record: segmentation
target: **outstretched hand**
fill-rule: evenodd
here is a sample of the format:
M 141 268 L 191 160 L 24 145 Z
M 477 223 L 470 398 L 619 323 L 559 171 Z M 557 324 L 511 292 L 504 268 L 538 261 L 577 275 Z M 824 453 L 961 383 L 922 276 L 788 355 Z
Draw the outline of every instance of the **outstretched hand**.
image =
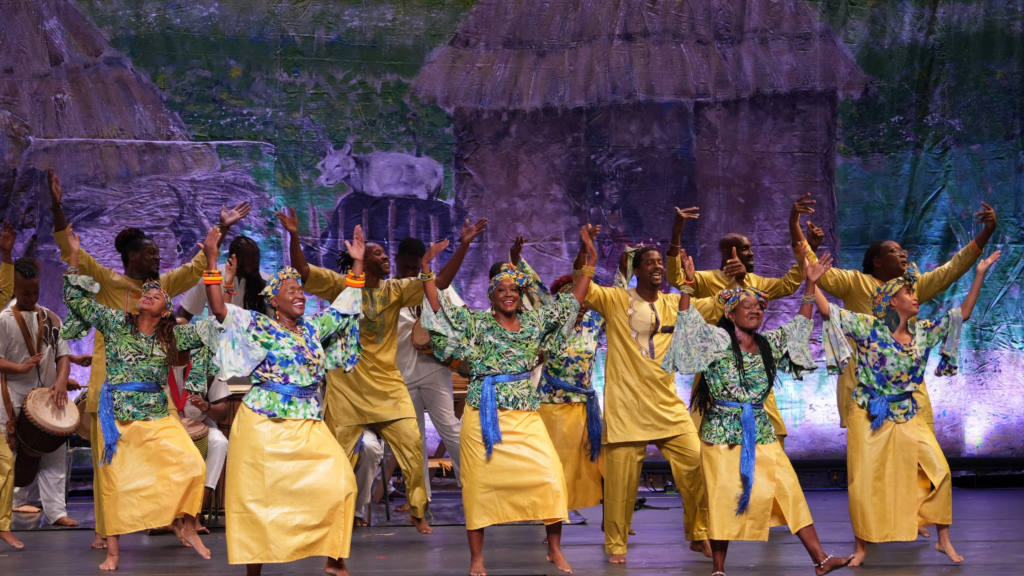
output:
M 803 242 L 798 248 L 800 256 L 803 261 L 803 269 L 805 281 L 811 284 L 816 284 L 818 281 L 832 266 L 833 259 L 831 254 L 824 254 L 815 264 L 811 265 L 806 255 L 806 250 Z
M 426 252 L 421 260 L 424 270 L 429 270 L 429 265 L 436 256 L 447 248 L 449 244 L 449 239 L 445 239 L 436 243 L 430 243 Z
M 732 256 L 726 263 L 722 270 L 724 275 L 735 278 L 739 282 L 745 276 L 747 271 L 745 266 L 738 257 L 736 247 L 732 247 Z
M 248 215 L 251 210 L 251 205 L 247 202 L 241 202 L 229 211 L 225 206 L 222 206 L 220 214 L 220 224 L 228 228 Z
M 693 207 L 682 209 L 676 207 L 674 221 L 673 225 L 674 231 L 679 232 L 683 230 L 687 221 L 693 219 L 699 219 L 699 207 Z
M 680 258 L 686 281 L 689 282 L 693 282 L 695 278 L 695 266 L 692 257 L 688 255 L 684 248 L 681 251 Z
M 597 256 L 597 252 L 594 243 L 595 240 L 600 231 L 600 226 L 596 226 L 589 224 L 587 224 L 581 227 L 580 232 L 581 239 L 587 251 L 588 259 L 592 259 L 596 260 Z
M 466 219 L 461 232 L 460 240 L 462 244 L 467 244 L 473 241 L 477 237 L 484 232 L 489 221 L 488 218 L 485 217 L 480 219 L 471 225 L 469 219 Z
M 61 203 L 63 194 L 59 179 L 56 175 L 54 168 L 49 168 L 47 172 L 48 185 L 51 197 L 51 203 L 54 207 Z
M 210 228 L 206 237 L 202 243 L 197 244 L 202 249 L 210 264 L 216 263 L 219 258 L 220 253 L 219 244 L 222 233 L 220 227 L 216 226 Z
M 809 219 L 807 222 L 807 243 L 813 253 L 817 251 L 824 239 L 825 234 L 822 228 L 814 224 Z
M 276 214 L 281 225 L 291 234 L 298 234 L 299 221 L 296 213 L 294 209 L 289 207 L 284 207 L 282 210 L 277 212 Z
M 813 207 L 816 203 L 816 200 L 811 200 L 811 193 L 807 193 L 796 200 L 793 204 L 790 216 L 790 224 L 794 223 L 799 224 L 801 218 L 803 214 L 812 214 L 816 212 Z
M 985 274 L 992 265 L 1000 258 L 1001 254 L 1001 250 L 996 249 L 990 256 L 979 261 L 977 268 L 977 274 Z
M 0 230 L 0 252 L 9 253 L 12 251 L 17 237 L 17 233 L 12 224 L 8 221 L 4 221 Z
M 522 235 L 517 235 L 516 239 L 510 251 L 510 263 L 514 266 L 518 266 L 521 259 L 521 255 L 525 242 L 525 237 Z
M 353 259 L 354 260 L 363 260 L 365 255 L 365 239 L 362 230 L 361 225 L 356 225 L 353 231 L 353 239 L 350 241 L 345 241 L 346 250 Z
M 997 213 L 991 206 L 984 202 L 982 202 L 982 209 L 974 214 L 978 223 L 983 223 L 986 227 L 994 229 L 997 223 Z
M 72 253 L 78 253 L 80 249 L 81 245 L 80 237 L 73 229 L 73 224 L 68 223 L 66 230 L 66 235 L 69 247 Z
M 226 286 L 233 284 L 237 274 L 237 254 L 231 254 L 227 260 L 223 275 L 223 284 Z

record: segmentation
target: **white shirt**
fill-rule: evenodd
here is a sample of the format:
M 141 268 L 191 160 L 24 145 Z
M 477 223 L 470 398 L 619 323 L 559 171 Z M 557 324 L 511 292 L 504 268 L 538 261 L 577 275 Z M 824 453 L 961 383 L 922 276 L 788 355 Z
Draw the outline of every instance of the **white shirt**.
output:
M 61 325 L 59 317 L 52 315 L 57 324 L 50 326 L 50 312 L 44 316 L 45 327 L 42 351 L 43 357 L 40 363 L 25 375 L 7 375 L 9 393 L 17 415 L 25 397 L 33 389 L 39 387 L 51 387 L 57 379 L 56 363 L 57 359 L 70 354 L 69 346 L 59 335 Z M 0 312 L 0 358 L 17 363 L 25 363 L 30 357 L 26 343 L 13 314 L 20 313 L 24 319 L 29 332 L 33 339 L 33 347 L 38 333 L 38 317 L 36 312 L 16 312 L 13 301 L 9 307 Z M 6 424 L 7 417 L 6 410 L 0 396 L 0 424 Z M 40 306 L 45 315 L 48 310 Z
M 180 306 L 194 316 L 198 316 L 203 313 L 207 305 L 207 298 L 205 286 L 201 278 L 196 286 L 186 292 L 182 297 L 180 301 Z M 227 302 L 240 307 L 244 307 L 244 296 L 246 284 L 246 279 L 236 276 L 235 281 L 235 286 L 236 294 L 230 298 Z M 260 270 L 261 277 L 265 280 L 270 276 Z M 217 267 L 223 273 L 226 265 L 222 264 Z
M 441 370 L 450 370 L 430 354 L 425 354 L 417 350 L 412 346 L 411 339 L 412 329 L 418 317 L 415 312 L 415 308 L 403 308 L 400 312 L 397 328 L 398 334 L 398 348 L 396 358 L 396 363 L 406 383 L 412 383 L 431 375 Z M 457 306 L 465 306 L 464 302 L 451 285 L 442 291 L 451 303 Z
M 211 404 L 230 396 L 231 392 L 228 383 L 216 376 L 209 384 L 207 392 L 205 396 L 207 401 Z M 194 406 L 191 402 L 186 402 L 184 412 L 185 416 L 191 419 L 204 422 L 209 427 L 217 428 L 217 424 L 214 420 Z M 183 385 L 183 376 L 185 366 L 173 366 L 174 376 L 179 385 Z

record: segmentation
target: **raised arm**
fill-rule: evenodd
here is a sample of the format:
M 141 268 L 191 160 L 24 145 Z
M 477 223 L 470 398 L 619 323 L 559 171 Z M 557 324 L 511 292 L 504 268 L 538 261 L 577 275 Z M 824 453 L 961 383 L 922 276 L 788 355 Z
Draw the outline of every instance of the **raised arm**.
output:
M 692 257 L 687 254 L 685 250 L 682 250 L 680 258 L 684 274 L 683 287 L 680 291 L 679 310 L 681 312 L 689 310 L 691 302 L 690 302 L 693 291 L 693 285 L 696 273 Z
M 437 312 L 441 307 L 440 301 L 438 297 L 436 282 L 431 273 L 431 263 L 435 256 L 442 251 L 448 246 L 448 240 L 446 239 L 438 243 L 430 243 L 428 248 L 421 261 L 421 273 L 425 278 L 431 276 L 423 282 L 424 294 L 431 307 L 433 312 Z
M 10 300 L 13 294 L 13 287 L 14 277 L 12 253 L 16 237 L 16 232 L 10 222 L 4 221 L 0 233 L 0 309 L 4 308 Z
M 970 289 L 961 306 L 961 315 L 964 322 L 968 321 L 971 316 L 979 295 L 986 274 L 990 267 L 998 260 L 1001 255 L 1001 250 L 996 250 L 987 258 L 981 260 L 978 265 L 976 275 Z
M 49 168 L 47 174 L 49 188 L 51 199 L 51 212 L 53 213 L 54 227 L 54 232 L 59 232 L 67 229 L 67 222 L 62 203 L 62 198 L 63 194 L 59 179 L 56 175 L 54 168 Z
M 599 231 L 595 231 L 593 225 L 587 224 L 581 228 L 580 233 L 581 239 L 587 251 L 587 263 L 582 269 L 583 273 L 574 283 L 572 292 L 581 306 L 583 306 L 593 277 L 595 268 L 597 261 L 597 252 L 593 242 L 593 239 Z M 593 231 L 594 236 L 590 236 Z
M 298 229 L 299 225 L 298 219 L 295 210 L 286 206 L 283 210 L 276 213 L 280 222 L 289 234 L 289 253 L 292 267 L 299 273 L 303 284 L 309 278 L 310 269 L 302 250 Z
M 488 223 L 488 218 L 481 218 L 475 223 L 471 225 L 467 218 L 460 234 L 460 243 L 452 256 L 449 260 L 438 272 L 436 276 L 436 288 L 443 290 L 449 287 L 454 278 L 461 266 L 469 246 L 473 240 L 477 237 L 485 230 Z
M 200 246 L 205 254 L 207 261 L 207 270 L 212 273 L 218 271 L 217 264 L 219 257 L 219 249 L 222 233 L 220 227 L 211 227 L 206 238 Z M 223 300 L 223 290 L 222 283 L 205 284 L 204 280 L 209 312 L 220 322 L 223 322 L 227 314 L 227 307 Z
M 588 247 L 585 242 L 581 242 L 577 255 L 573 263 L 573 270 L 580 270 L 587 264 L 588 256 Z M 601 225 L 592 225 L 589 230 L 589 236 L 592 244 L 601 231 Z M 621 261 L 625 254 L 625 250 L 622 257 L 620 257 L 619 272 L 623 275 L 625 274 L 624 263 Z
M 813 207 L 816 203 L 816 200 L 811 200 L 811 193 L 807 193 L 794 202 L 790 214 L 789 225 L 791 236 L 792 246 L 796 247 L 802 242 L 807 242 L 812 251 L 816 251 L 823 239 L 823 234 L 817 234 L 816 231 L 821 231 L 821 229 L 814 226 L 808 222 L 809 231 L 811 231 L 811 239 L 805 238 L 804 234 L 801 228 L 801 219 L 803 214 L 812 214 L 816 212 Z
M 798 246 L 803 262 L 803 271 L 805 282 L 805 292 L 799 314 L 811 320 L 812 310 L 812 300 L 823 316 L 828 317 L 828 303 L 823 297 L 819 298 L 819 292 L 816 288 L 816 284 L 831 266 L 832 260 L 831 254 L 827 254 L 812 265 L 807 258 L 805 251 L 805 242 L 799 242 Z
M 676 211 L 674 220 L 669 248 L 666 253 L 666 258 L 674 258 L 679 256 L 681 248 L 681 235 L 688 220 L 699 218 L 699 207 L 692 207 L 685 209 L 681 209 L 676 206 L 675 211 Z

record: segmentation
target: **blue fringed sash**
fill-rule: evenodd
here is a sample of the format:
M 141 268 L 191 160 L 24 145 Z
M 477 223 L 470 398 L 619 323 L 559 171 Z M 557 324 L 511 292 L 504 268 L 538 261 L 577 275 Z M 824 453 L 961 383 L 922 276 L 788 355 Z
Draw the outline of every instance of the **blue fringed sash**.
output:
M 883 395 L 873 388 L 862 384 L 869 396 L 868 411 L 872 419 L 871 425 L 872 431 L 877 431 L 891 415 L 891 403 L 904 401 L 912 398 L 913 392 L 908 392 L 892 395 Z
M 282 401 L 286 403 L 290 402 L 292 398 L 300 398 L 305 399 L 317 397 L 318 385 L 305 386 L 289 385 L 271 382 L 263 382 L 258 384 L 259 387 L 268 391 L 277 393 L 283 396 Z
M 573 385 L 551 374 L 545 370 L 544 375 L 545 381 L 556 388 L 586 396 L 586 421 L 590 461 L 597 461 L 600 453 L 603 428 L 600 406 L 596 399 L 596 391 L 592 388 L 584 388 Z
M 494 444 L 501 443 L 502 438 L 498 419 L 495 384 L 511 382 L 528 379 L 530 375 L 529 371 L 518 374 L 504 374 L 487 376 L 483 378 L 479 406 L 479 413 L 482 436 L 486 450 L 486 456 L 488 460 L 492 454 Z
M 103 452 L 101 456 L 101 464 L 110 464 L 116 451 L 120 435 L 116 425 L 116 419 L 114 411 L 113 392 L 114 387 L 120 391 L 156 394 L 162 392 L 162 385 L 154 382 L 131 382 L 115 385 L 105 382 L 101 388 L 98 416 L 100 427 L 104 441 Z
M 742 436 L 740 470 L 743 489 L 736 511 L 737 516 L 747 511 L 754 481 L 756 454 L 756 421 L 754 415 L 754 409 L 763 409 L 763 403 L 744 403 L 719 400 L 714 400 L 714 405 L 730 408 L 742 408 L 741 418 Z

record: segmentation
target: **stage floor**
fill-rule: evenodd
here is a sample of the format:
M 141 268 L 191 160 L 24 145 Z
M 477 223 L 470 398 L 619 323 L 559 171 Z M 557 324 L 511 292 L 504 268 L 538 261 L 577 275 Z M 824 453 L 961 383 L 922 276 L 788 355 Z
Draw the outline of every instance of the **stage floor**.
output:
M 962 566 L 955 566 L 933 549 L 934 540 L 871 546 L 866 566 L 853 571 L 841 570 L 835 574 L 866 573 L 891 576 L 962 574 L 976 575 L 1024 574 L 1024 489 L 954 491 L 953 541 L 966 560 Z M 588 522 L 564 527 L 563 544 L 566 557 L 579 575 L 617 575 L 689 574 L 710 576 L 711 561 L 686 549 L 678 497 L 648 495 L 648 505 L 671 508 L 667 510 L 643 509 L 634 514 L 634 529 L 639 533 L 631 538 L 627 566 L 607 565 L 600 525 L 600 507 L 580 511 Z M 456 576 L 466 573 L 470 556 L 463 527 L 439 526 L 431 536 L 420 535 L 410 527 L 380 526 L 355 530 L 349 567 L 354 576 L 386 574 L 408 575 L 431 574 Z M 15 534 L 28 545 L 24 551 L 15 551 L 0 543 L 0 572 L 19 576 L 98 573 L 94 568 L 103 560 L 104 552 L 88 549 L 93 535 L 88 530 L 22 530 Z M 173 535 L 151 537 L 136 533 L 122 538 L 121 574 L 182 574 L 201 575 L 244 574 L 244 568 L 227 564 L 223 529 L 217 529 L 203 539 L 213 552 L 213 560 L 205 561 L 179 545 Z M 491 527 L 486 534 L 485 558 L 490 575 L 506 576 L 559 574 L 545 559 L 544 530 L 540 525 Z M 776 528 L 767 543 L 736 542 L 730 546 L 729 575 L 813 575 L 813 568 L 798 539 L 784 529 Z M 842 491 L 813 491 L 806 493 L 819 535 L 827 550 L 836 555 L 852 553 L 853 539 L 847 511 L 847 493 Z M 302 561 L 264 567 L 264 574 L 322 574 L 323 558 L 311 558 Z

